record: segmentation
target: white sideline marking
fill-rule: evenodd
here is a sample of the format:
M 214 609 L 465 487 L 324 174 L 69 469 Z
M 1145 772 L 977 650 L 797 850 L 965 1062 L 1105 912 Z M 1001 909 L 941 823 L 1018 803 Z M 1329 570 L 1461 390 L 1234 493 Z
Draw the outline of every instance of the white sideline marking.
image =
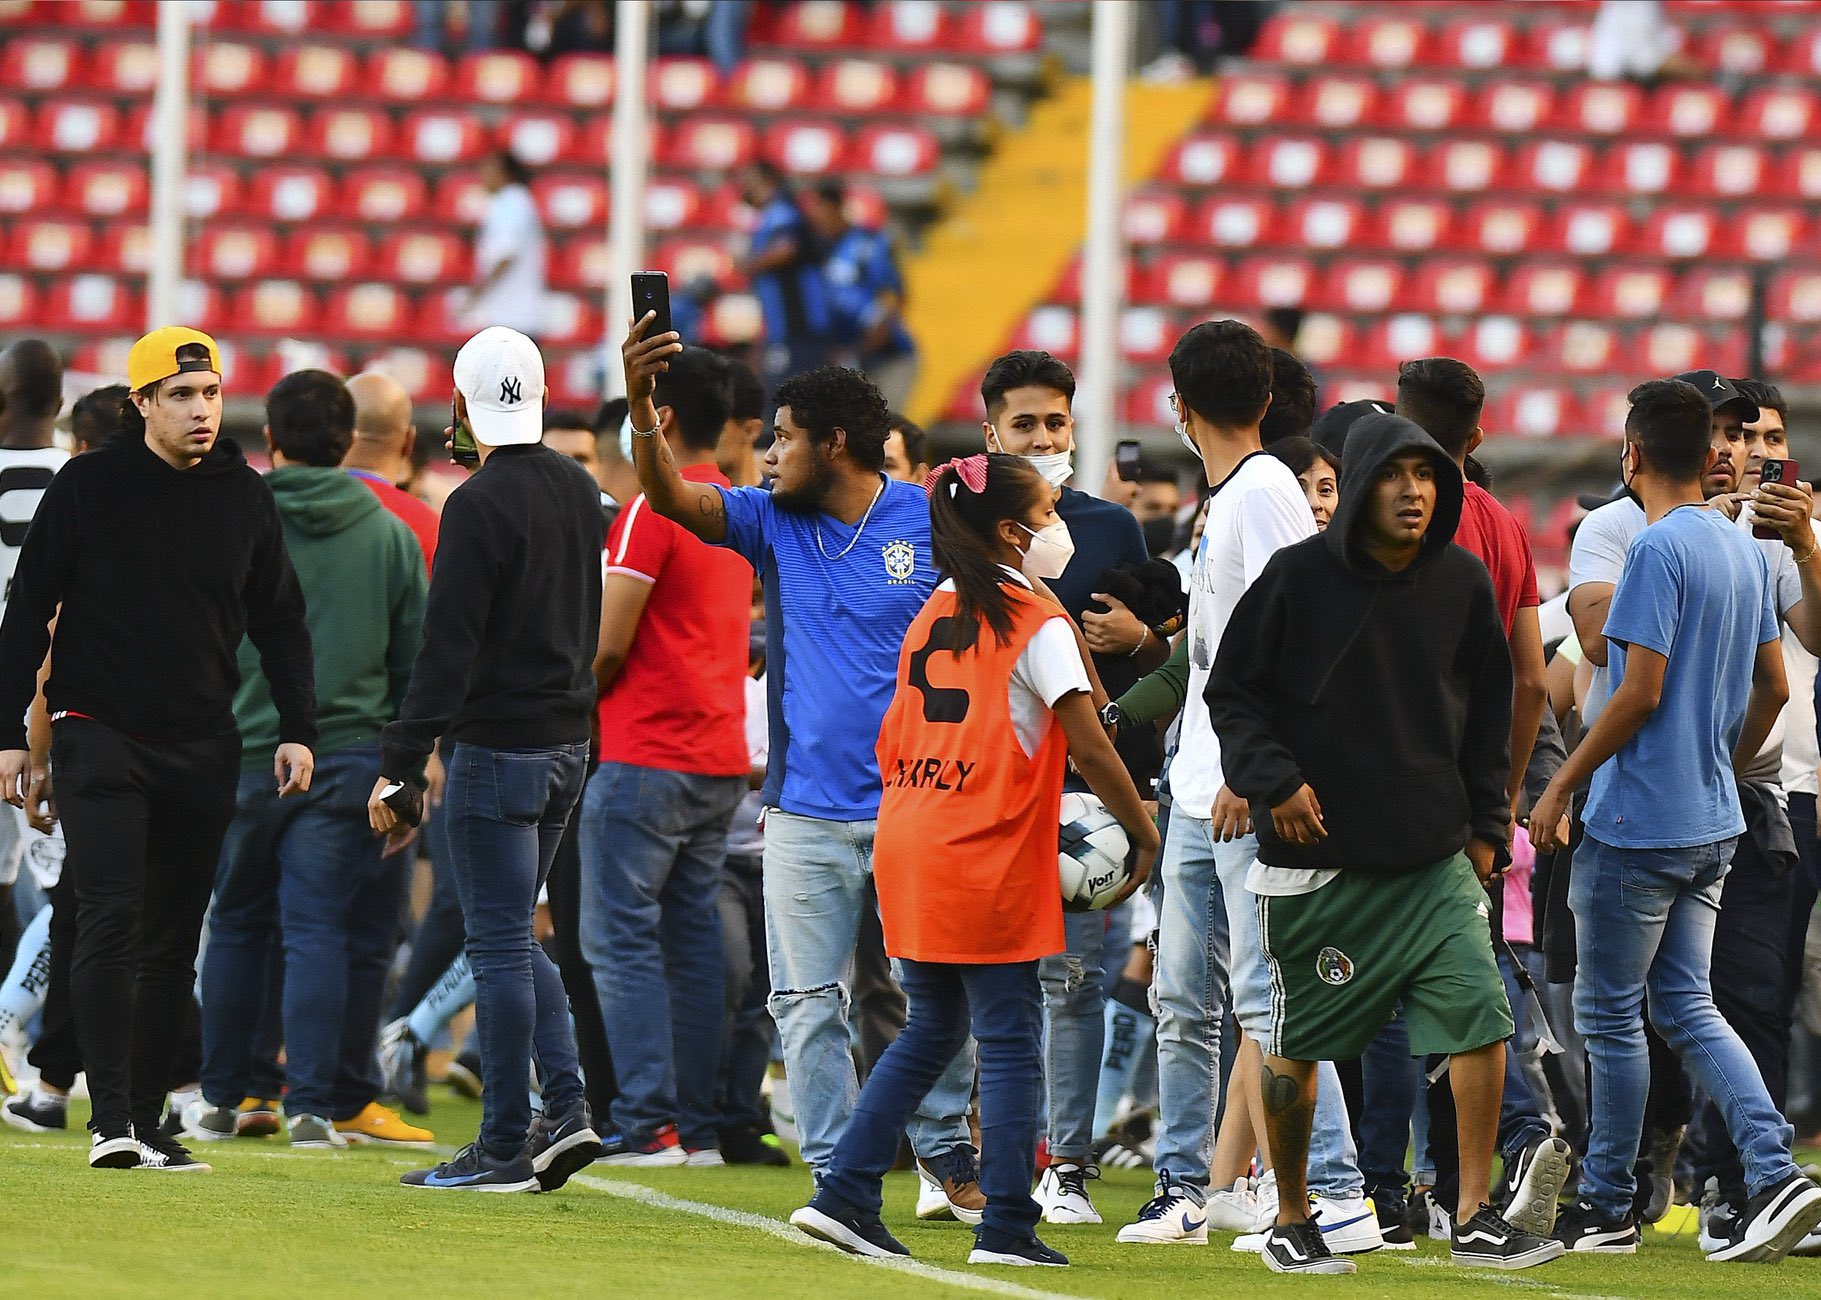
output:
M 826 1243 L 810 1238 L 785 1222 L 744 1211 L 676 1197 L 638 1183 L 578 1174 L 570 1182 L 655 1208 L 702 1217 L 731 1226 L 762 1232 L 788 1244 L 830 1252 L 863 1264 L 883 1268 L 959 1288 L 1028 1300 L 1085 1300 L 1080 1296 L 1042 1291 L 987 1276 L 947 1269 L 907 1258 L 882 1259 L 847 1254 Z
M 1624 1297 L 1574 1291 L 1543 1281 L 1513 1276 L 1509 1273 L 1489 1269 L 1457 1268 L 1464 1275 L 1471 1275 L 1475 1280 L 1519 1290 L 1539 1292 L 1556 1300 L 1624 1300 Z M 1450 1259 L 1436 1256 L 1407 1256 L 1401 1253 L 1386 1252 L 1387 1257 L 1392 1257 L 1408 1267 L 1418 1268 L 1457 1269 Z M 1380 1252 L 1371 1252 L 1375 1256 Z

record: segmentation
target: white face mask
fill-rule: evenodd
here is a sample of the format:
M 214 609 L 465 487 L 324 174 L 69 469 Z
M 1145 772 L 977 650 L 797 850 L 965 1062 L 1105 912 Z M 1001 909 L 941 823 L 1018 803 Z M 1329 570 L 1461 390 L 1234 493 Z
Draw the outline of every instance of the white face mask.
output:
M 1032 543 L 1024 554 L 1021 569 L 1026 576 L 1034 579 L 1049 580 L 1061 577 L 1076 551 L 1067 523 L 1059 520 L 1039 530 L 1032 530 L 1023 524 L 1018 525 L 1032 536 Z
M 1200 449 L 1190 434 L 1187 421 L 1179 418 L 1173 423 L 1173 429 L 1183 446 L 1200 462 L 1201 458 Z M 1177 397 L 1173 399 L 1174 410 L 1181 412 L 1181 399 Z
M 1052 489 L 1059 489 L 1071 478 L 1073 471 L 1072 451 L 1025 455 L 1023 458 L 1030 462 Z M 989 447 L 989 451 L 1003 451 L 1003 444 L 992 425 L 988 425 L 993 430 L 994 440 L 999 446 Z

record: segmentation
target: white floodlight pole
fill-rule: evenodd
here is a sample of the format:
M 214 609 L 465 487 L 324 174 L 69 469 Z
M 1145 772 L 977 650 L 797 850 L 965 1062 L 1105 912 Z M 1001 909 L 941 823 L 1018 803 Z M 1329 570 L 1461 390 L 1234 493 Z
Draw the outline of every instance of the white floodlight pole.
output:
M 608 233 L 611 256 L 606 298 L 606 364 L 604 370 L 604 392 L 608 397 L 625 395 L 624 377 L 617 355 L 632 308 L 629 275 L 642 268 L 645 256 L 644 196 L 648 166 L 649 116 L 646 91 L 650 8 L 647 0 L 617 0 L 615 19 L 615 94 L 608 175 L 610 194 Z
M 1091 71 L 1092 85 L 1087 225 L 1082 276 L 1080 382 L 1076 412 L 1078 444 L 1073 485 L 1084 492 L 1100 493 L 1117 433 L 1117 392 L 1120 367 L 1119 322 L 1125 287 L 1121 270 L 1123 247 L 1120 214 L 1123 187 L 1124 95 L 1129 69 L 1131 5 L 1103 2 L 1092 5 Z

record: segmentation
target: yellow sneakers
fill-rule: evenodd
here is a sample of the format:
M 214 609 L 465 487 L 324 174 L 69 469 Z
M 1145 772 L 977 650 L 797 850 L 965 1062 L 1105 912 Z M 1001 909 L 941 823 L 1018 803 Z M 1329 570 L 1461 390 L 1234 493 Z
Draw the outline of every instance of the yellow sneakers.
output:
M 351 1143 L 408 1146 L 430 1146 L 436 1141 L 432 1132 L 407 1123 L 393 1110 L 374 1102 L 369 1104 L 353 1119 L 336 1121 L 333 1127 Z
M 247 1096 L 240 1105 L 234 1135 L 242 1137 L 264 1137 L 277 1133 L 282 1125 L 277 1101 Z

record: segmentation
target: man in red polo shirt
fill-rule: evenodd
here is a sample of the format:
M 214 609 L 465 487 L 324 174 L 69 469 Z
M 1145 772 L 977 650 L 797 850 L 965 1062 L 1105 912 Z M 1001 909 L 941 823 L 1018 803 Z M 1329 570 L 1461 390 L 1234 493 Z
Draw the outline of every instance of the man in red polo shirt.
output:
M 396 485 L 409 477 L 415 433 L 411 399 L 401 384 L 380 372 L 366 372 L 351 377 L 346 385 L 356 404 L 355 436 L 341 467 L 368 485 L 388 511 L 404 522 L 418 539 L 428 567 L 432 564 L 437 543 L 439 518 L 435 510 Z
M 746 561 L 724 548 L 709 546 L 655 512 L 640 495 L 614 520 L 605 554 L 601 638 L 594 669 L 599 687 L 600 767 L 587 786 L 581 820 L 580 942 L 596 985 L 620 1089 L 610 1119 L 624 1141 L 608 1148 L 607 1162 L 637 1165 L 719 1164 L 715 1092 L 725 1015 L 723 952 L 718 906 L 729 823 L 746 789 L 749 760 L 743 726 L 753 570 Z M 633 436 L 662 436 L 686 480 L 729 486 L 714 457 L 732 402 L 726 364 L 709 352 L 691 347 L 671 357 L 651 396 L 633 403 Z

